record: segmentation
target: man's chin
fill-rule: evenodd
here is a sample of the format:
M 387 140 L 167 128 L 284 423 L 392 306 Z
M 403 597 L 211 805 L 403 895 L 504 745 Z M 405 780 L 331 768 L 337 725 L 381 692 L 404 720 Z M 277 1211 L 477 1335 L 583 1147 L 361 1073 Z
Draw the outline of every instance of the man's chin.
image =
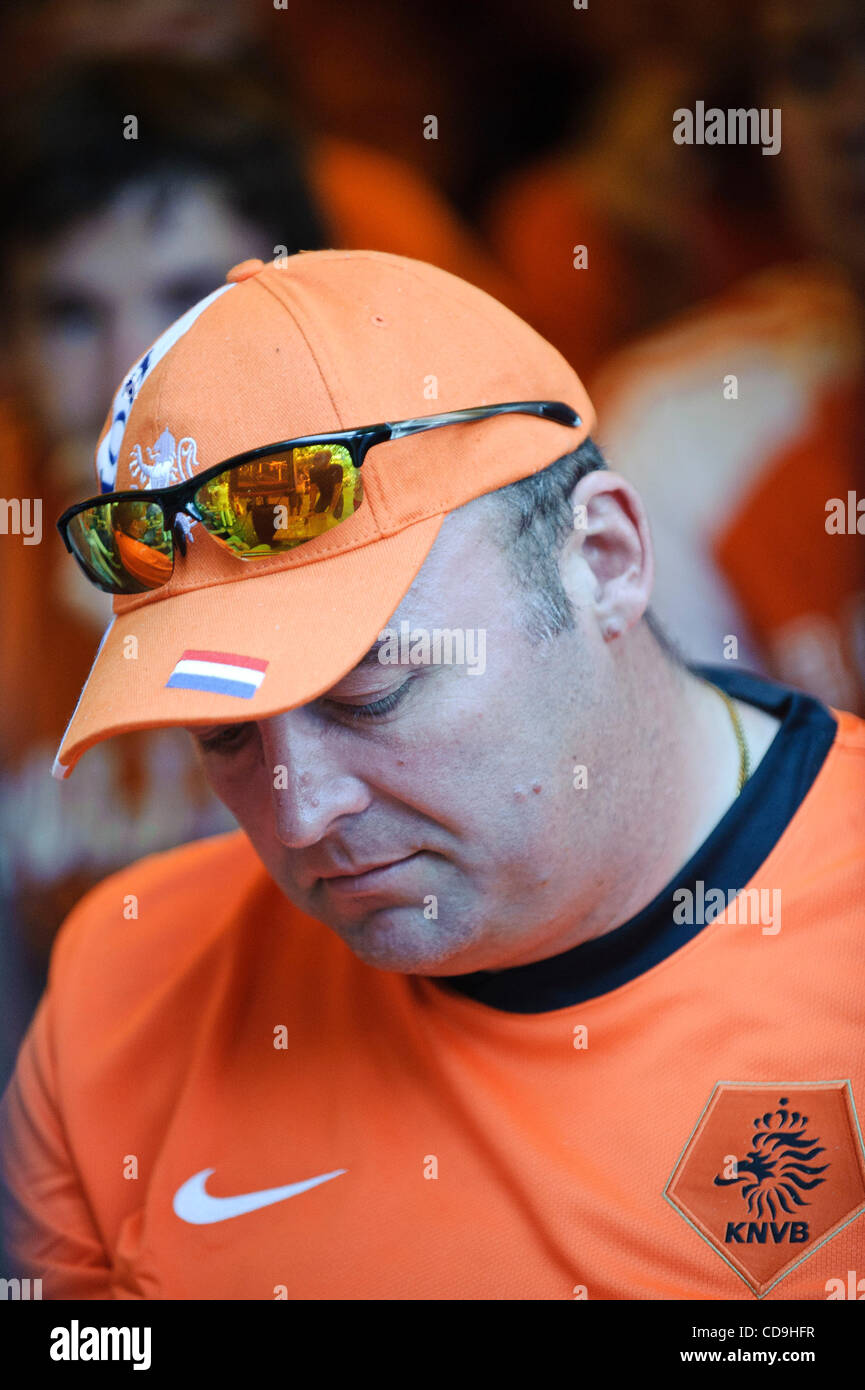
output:
M 311 891 L 301 891 L 292 883 L 281 882 L 276 866 L 270 871 L 285 897 L 306 916 L 337 934 L 363 963 L 380 970 L 409 974 L 449 975 L 475 969 L 473 963 L 462 963 L 483 931 L 483 915 L 464 904 L 458 909 L 453 888 L 448 892 L 448 915 L 440 915 L 441 894 L 430 893 L 419 896 L 413 883 L 407 892 L 405 884 L 381 886 L 374 892 L 329 891 L 326 881 L 318 880 Z
M 425 909 L 417 904 L 403 905 L 389 904 L 364 912 L 363 916 L 349 922 L 345 917 L 326 922 L 362 962 L 376 969 L 408 974 L 446 974 L 460 972 L 459 960 L 470 943 L 470 930 L 460 932 L 453 920 L 446 925 L 425 915 Z

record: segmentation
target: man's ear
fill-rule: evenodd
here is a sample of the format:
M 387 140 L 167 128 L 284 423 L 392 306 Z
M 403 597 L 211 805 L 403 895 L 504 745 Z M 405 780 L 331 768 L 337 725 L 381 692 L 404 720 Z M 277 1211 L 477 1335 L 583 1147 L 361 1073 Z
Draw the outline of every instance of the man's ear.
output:
M 562 581 L 569 596 L 577 607 L 593 612 L 603 637 L 608 641 L 619 636 L 639 622 L 648 607 L 654 579 L 654 558 L 647 517 L 639 494 L 625 478 L 610 470 L 596 470 L 585 475 L 572 490 L 571 503 L 574 520 L 572 536 L 562 551 Z

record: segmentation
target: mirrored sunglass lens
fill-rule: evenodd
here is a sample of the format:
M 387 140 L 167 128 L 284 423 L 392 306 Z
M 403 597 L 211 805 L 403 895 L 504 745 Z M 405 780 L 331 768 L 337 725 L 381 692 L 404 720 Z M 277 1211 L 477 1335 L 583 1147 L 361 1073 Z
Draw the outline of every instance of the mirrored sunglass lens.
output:
M 174 562 L 173 539 L 165 527 L 164 513 L 158 503 L 142 499 L 109 503 L 87 509 L 74 515 L 68 526 L 69 541 L 89 578 L 102 590 L 115 594 L 135 594 L 159 587 L 171 577 Z
M 356 511 L 363 497 L 361 477 L 344 445 L 319 445 L 299 447 L 227 470 L 207 482 L 196 492 L 193 505 L 206 529 L 242 559 L 253 559 L 282 553 L 333 528 Z

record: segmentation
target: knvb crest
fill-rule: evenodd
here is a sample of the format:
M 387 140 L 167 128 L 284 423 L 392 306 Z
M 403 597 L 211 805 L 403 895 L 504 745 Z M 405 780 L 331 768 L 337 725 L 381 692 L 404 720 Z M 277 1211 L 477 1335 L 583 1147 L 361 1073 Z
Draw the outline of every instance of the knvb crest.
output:
M 760 1298 L 865 1210 L 865 1155 L 849 1082 L 757 1085 L 746 1083 L 718 1083 L 668 1182 L 664 1195 L 675 1209 Z
M 714 1177 L 715 1186 L 727 1186 L 742 1183 L 741 1194 L 749 1213 L 757 1218 L 770 1217 L 774 1221 L 784 1213 L 796 1216 L 796 1209 L 808 1205 L 804 1193 L 822 1185 L 829 1163 L 815 1166 L 813 1160 L 825 1154 L 825 1148 L 807 1135 L 808 1116 L 787 1108 L 789 1099 L 781 1096 L 778 1109 L 755 1118 L 752 1145 L 745 1158 L 732 1161 L 733 1175 Z
M 131 486 L 148 489 L 169 486 L 191 478 L 194 474 L 197 463 L 197 448 L 195 440 L 188 436 L 177 442 L 171 431 L 165 428 L 153 447 L 146 447 L 147 461 L 145 461 L 140 444 L 135 445 L 130 455 Z

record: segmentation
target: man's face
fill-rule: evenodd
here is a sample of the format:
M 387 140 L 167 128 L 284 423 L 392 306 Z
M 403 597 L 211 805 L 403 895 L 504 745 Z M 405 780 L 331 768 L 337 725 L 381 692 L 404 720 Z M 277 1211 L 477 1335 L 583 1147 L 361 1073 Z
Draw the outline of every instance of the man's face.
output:
M 449 515 L 416 581 L 388 625 L 396 632 L 404 619 L 412 630 L 456 629 L 485 634 L 485 668 L 472 675 L 470 666 L 362 663 L 318 701 L 259 723 L 196 731 L 210 785 L 243 826 L 271 876 L 294 904 L 338 933 L 361 959 L 382 969 L 442 975 L 520 963 L 561 939 L 609 873 L 620 796 L 626 798 L 627 737 L 611 741 L 610 732 L 626 729 L 608 656 L 594 621 L 579 611 L 576 629 L 535 644 L 520 625 L 523 599 L 513 589 L 504 556 L 491 536 L 492 514 L 483 504 Z M 579 606 L 589 605 L 596 585 L 588 565 L 578 559 L 571 566 L 567 588 Z M 592 766 L 593 797 L 573 786 L 577 763 Z
M 763 17 L 770 78 L 766 101 L 782 110 L 783 134 L 778 173 L 783 180 L 790 210 L 799 234 L 817 251 L 838 261 L 865 282 L 865 241 L 861 232 L 865 215 L 865 14 L 859 0 L 825 0 L 817 6 L 810 0 L 767 0 Z
M 263 250 L 264 233 L 235 215 L 215 181 L 176 180 L 169 192 L 149 182 L 130 183 L 104 208 L 34 247 L 18 250 L 10 266 L 13 358 L 20 393 L 34 411 L 51 446 L 64 445 L 57 455 L 66 475 L 57 484 L 73 495 L 93 488 L 92 455 L 108 402 L 130 366 L 174 319 L 221 283 L 229 266 Z

